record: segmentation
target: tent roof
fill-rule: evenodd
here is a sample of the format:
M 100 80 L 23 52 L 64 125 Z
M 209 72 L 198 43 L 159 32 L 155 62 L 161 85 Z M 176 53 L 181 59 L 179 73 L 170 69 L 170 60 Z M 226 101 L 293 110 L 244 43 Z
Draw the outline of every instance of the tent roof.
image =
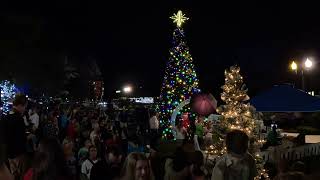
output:
M 312 96 L 301 90 L 292 87 L 288 85 L 278 85 L 266 91 L 259 94 L 250 100 L 250 103 L 255 107 L 258 112 L 311 112 L 320 111 L 320 98 Z

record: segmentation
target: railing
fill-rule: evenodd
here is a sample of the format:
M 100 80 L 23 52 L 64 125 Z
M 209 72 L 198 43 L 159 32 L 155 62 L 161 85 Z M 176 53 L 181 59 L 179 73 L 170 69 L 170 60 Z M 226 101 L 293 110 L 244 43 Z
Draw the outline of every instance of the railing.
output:
M 274 162 L 280 159 L 285 159 L 290 161 L 293 160 L 299 160 L 305 157 L 311 156 L 315 156 L 320 155 L 320 143 L 315 143 L 317 144 L 308 144 L 301 146 L 288 148 L 284 148 L 280 146 L 276 146 L 271 148 L 271 149 L 264 151 L 258 153 L 265 161 Z

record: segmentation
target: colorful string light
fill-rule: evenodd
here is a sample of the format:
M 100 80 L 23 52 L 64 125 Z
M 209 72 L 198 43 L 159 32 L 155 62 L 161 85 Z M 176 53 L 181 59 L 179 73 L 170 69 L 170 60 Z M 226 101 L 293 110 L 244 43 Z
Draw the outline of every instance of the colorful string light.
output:
M 163 139 L 174 139 L 172 128 L 170 128 L 171 123 L 170 118 L 173 111 L 179 104 L 185 100 L 190 98 L 194 93 L 199 92 L 198 86 L 199 82 L 196 74 L 195 69 L 192 58 L 190 54 L 188 46 L 186 44 L 184 32 L 180 25 L 188 19 L 180 11 L 172 17 L 173 21 L 177 26 L 173 33 L 173 46 L 170 50 L 170 56 L 166 66 L 165 72 L 164 79 L 161 90 L 159 107 L 160 113 L 160 124 L 163 131 Z

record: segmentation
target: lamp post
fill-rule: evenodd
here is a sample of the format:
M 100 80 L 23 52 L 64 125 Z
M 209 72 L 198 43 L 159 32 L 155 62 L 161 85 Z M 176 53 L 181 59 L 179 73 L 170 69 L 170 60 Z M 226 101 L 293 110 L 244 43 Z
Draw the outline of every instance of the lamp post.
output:
M 298 74 L 298 70 L 300 69 L 301 74 L 302 90 L 305 90 L 305 85 L 304 70 L 308 70 L 312 68 L 313 67 L 313 63 L 308 57 L 304 62 L 304 64 L 299 68 L 298 65 L 295 61 L 292 61 L 291 65 L 290 63 L 290 69 L 296 73 L 297 74 Z

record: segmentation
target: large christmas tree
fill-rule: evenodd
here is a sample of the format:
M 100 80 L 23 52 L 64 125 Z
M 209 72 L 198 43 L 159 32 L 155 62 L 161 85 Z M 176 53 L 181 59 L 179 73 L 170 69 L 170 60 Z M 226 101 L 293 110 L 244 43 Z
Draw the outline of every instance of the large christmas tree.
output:
M 176 25 L 176 27 L 173 33 L 173 46 L 170 50 L 170 57 L 168 62 L 166 66 L 164 79 L 161 91 L 159 108 L 160 110 L 160 125 L 163 132 L 163 139 L 173 139 L 173 136 L 170 118 L 175 108 L 182 102 L 188 99 L 195 93 L 199 91 L 198 86 L 198 79 L 194 67 L 192 58 L 190 54 L 189 49 L 186 43 L 185 38 L 184 32 L 182 28 L 182 25 L 188 18 L 183 15 L 182 11 L 178 11 L 176 15 L 175 13 L 171 18 Z

